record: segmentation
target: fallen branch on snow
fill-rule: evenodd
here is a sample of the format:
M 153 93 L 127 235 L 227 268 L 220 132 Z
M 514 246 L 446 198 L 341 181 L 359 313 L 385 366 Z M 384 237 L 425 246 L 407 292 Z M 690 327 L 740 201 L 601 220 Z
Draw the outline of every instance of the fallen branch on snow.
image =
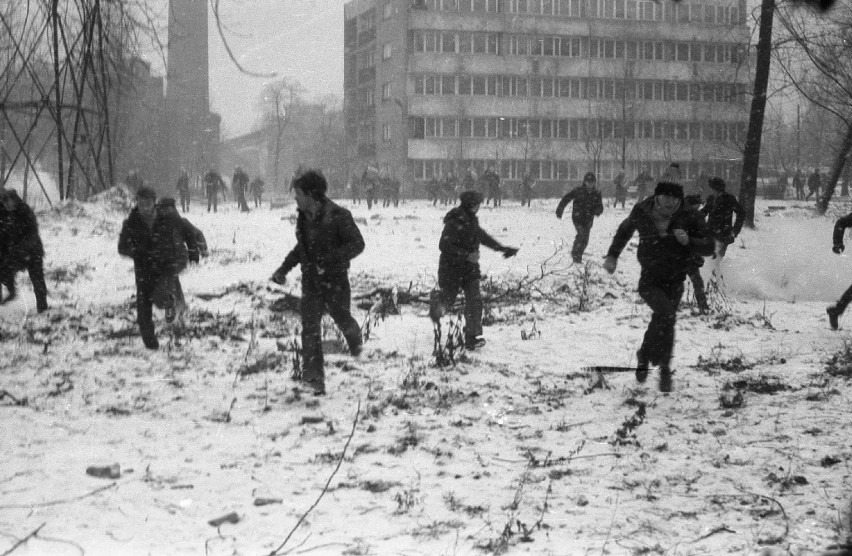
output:
M 46 521 L 26 536 L 18 541 L 9 549 L 0 555 L 1 556 L 7 556 L 16 550 L 20 546 L 26 543 L 30 539 L 36 536 L 41 529 L 46 525 Z

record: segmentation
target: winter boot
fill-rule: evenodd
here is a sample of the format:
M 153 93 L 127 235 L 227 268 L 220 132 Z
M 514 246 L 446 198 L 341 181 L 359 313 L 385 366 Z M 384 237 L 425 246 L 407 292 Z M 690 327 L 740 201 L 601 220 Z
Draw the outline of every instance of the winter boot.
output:
M 485 339 L 481 337 L 473 337 L 465 339 L 465 350 L 472 351 L 479 348 L 483 347 L 486 343 Z

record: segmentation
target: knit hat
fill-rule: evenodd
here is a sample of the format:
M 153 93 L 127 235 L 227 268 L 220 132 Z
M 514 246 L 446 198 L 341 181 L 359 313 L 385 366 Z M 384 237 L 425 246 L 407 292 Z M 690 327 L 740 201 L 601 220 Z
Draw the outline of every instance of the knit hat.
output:
M 461 193 L 459 197 L 462 206 L 472 207 L 483 202 L 484 197 L 480 192 L 473 190 L 468 190 Z
M 659 180 L 653 195 L 666 195 L 675 197 L 681 199 L 684 197 L 683 188 L 681 184 L 681 175 L 679 163 L 672 163 L 665 171 Z

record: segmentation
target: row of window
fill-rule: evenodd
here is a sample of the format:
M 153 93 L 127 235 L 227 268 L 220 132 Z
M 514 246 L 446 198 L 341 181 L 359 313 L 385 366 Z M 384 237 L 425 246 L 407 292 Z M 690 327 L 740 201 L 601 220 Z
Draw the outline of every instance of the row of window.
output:
M 492 160 L 464 160 L 460 161 L 429 159 L 431 160 L 410 160 L 408 165 L 412 168 L 415 179 L 422 180 L 439 179 L 451 172 L 458 176 L 464 175 L 471 168 L 478 176 L 488 167 L 495 169 L 504 180 L 520 180 L 526 172 L 536 180 L 580 180 L 585 173 L 590 170 L 594 171 L 593 164 L 588 161 L 541 160 L 505 159 L 496 163 Z M 680 163 L 682 175 L 689 180 L 694 180 L 702 173 L 729 179 L 738 167 L 735 163 L 710 161 L 701 162 L 689 161 Z M 671 161 L 628 161 L 625 165 L 625 174 L 630 181 L 643 171 L 653 176 L 661 176 Z M 613 180 L 621 169 L 621 165 L 612 161 L 599 161 L 596 174 L 600 181 Z
M 743 142 L 747 125 L 743 122 L 710 122 L 645 120 L 625 121 L 613 118 L 581 119 L 552 119 L 497 117 L 467 118 L 419 116 L 410 116 L 409 121 L 409 135 L 410 139 L 451 138 L 561 139 L 567 140 L 618 139 L 625 137 L 631 139 L 657 139 L 729 142 Z
M 580 99 L 598 99 L 603 100 L 638 99 L 650 101 L 727 102 L 732 103 L 745 102 L 748 97 L 747 84 L 737 83 L 672 81 L 666 80 L 643 80 L 607 78 L 563 78 L 496 75 L 413 75 L 414 95 L 483 95 L 509 97 L 517 96 L 550 98 L 557 97 Z
M 651 0 L 421 0 L 421 6 L 434 10 L 467 13 L 497 13 L 506 12 L 516 14 L 571 17 L 588 17 L 610 19 L 619 19 L 727 25 L 740 23 L 740 14 L 737 6 L 716 5 L 712 2 L 656 2 Z
M 736 44 L 670 41 L 651 41 L 561 36 L 549 36 L 484 32 L 469 32 L 426 30 L 410 32 L 411 51 L 428 53 L 495 54 L 571 57 L 638 60 L 720 63 L 738 63 L 742 60 L 745 50 L 743 46 Z

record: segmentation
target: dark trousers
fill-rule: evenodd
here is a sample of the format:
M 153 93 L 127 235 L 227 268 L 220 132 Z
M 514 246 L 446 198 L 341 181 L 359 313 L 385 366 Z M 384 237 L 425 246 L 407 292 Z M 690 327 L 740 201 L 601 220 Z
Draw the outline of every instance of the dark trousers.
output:
M 212 206 L 214 214 L 216 211 L 217 213 L 217 206 L 218 196 L 214 194 L 215 195 L 208 195 L 207 200 L 207 212 L 210 212 L 211 206 Z
M 574 222 L 576 233 L 572 249 L 572 257 L 575 262 L 581 262 L 585 250 L 589 242 L 590 232 L 592 227 L 590 223 L 589 225 Z
M 447 310 L 454 302 L 461 290 L 464 294 L 465 304 L 464 308 L 465 328 L 465 340 L 472 340 L 482 335 L 482 322 L 483 304 L 480 291 L 479 274 L 478 266 L 471 265 L 470 269 L 458 270 L 448 270 L 439 268 L 439 292 L 432 300 L 433 305 L 429 312 L 439 318 L 445 314 Z
M 838 315 L 842 314 L 852 300 L 852 286 L 850 286 L 842 295 L 840 299 L 834 304 L 834 309 Z
M 674 344 L 677 309 L 684 290 L 684 276 L 662 279 L 648 276 L 643 272 L 640 276 L 638 291 L 640 296 L 652 310 L 652 316 L 644 336 L 642 345 L 640 349 L 644 356 L 652 364 L 663 366 L 670 366 Z
M 153 320 L 153 313 L 152 309 L 155 295 L 157 281 L 153 278 L 148 279 L 136 277 L 137 292 L 136 296 L 137 322 L 140 330 L 140 334 L 145 345 L 149 347 L 157 344 L 157 340 Z
M 27 271 L 32 284 L 36 300 L 36 306 L 37 312 L 43 312 L 48 308 L 47 299 L 47 289 L 44 274 L 42 256 L 35 256 L 26 261 L 17 261 L 13 258 L 9 265 L 0 268 L 0 283 L 6 287 L 10 298 L 16 295 L 16 275 L 18 271 L 23 270 Z
M 308 381 L 324 381 L 324 362 L 322 348 L 322 318 L 324 311 L 329 314 L 343 334 L 351 352 L 362 344 L 360 326 L 350 313 L 351 291 L 347 272 L 327 273 L 320 277 L 314 272 L 302 272 L 302 301 L 301 299 L 303 380 Z
M 707 309 L 708 307 L 704 283 L 703 279 L 700 272 L 700 268 L 696 267 L 688 271 L 688 276 L 692 282 L 696 301 L 700 309 Z
M 188 192 L 179 192 L 181 207 L 182 212 L 188 212 L 190 205 L 190 196 Z

